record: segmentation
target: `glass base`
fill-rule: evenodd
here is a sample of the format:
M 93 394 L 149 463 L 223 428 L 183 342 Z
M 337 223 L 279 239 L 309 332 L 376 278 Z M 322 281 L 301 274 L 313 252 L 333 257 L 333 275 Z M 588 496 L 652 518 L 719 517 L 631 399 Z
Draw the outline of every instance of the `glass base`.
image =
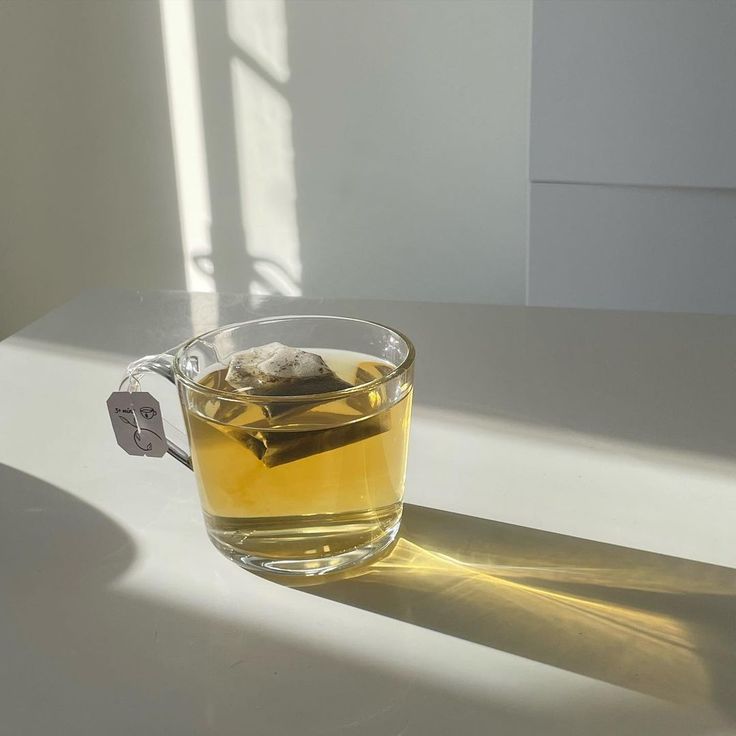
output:
M 401 503 L 381 509 L 362 513 L 262 519 L 250 519 L 219 517 L 204 513 L 209 539 L 223 555 L 245 569 L 270 577 L 285 577 L 300 578 L 331 575 L 369 564 L 387 551 L 397 539 L 401 521 Z

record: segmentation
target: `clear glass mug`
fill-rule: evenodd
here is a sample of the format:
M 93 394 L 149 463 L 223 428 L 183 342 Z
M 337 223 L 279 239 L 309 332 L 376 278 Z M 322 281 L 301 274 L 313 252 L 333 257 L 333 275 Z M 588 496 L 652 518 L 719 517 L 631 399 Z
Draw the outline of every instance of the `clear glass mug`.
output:
M 169 442 L 169 453 L 195 471 L 209 539 L 225 556 L 248 569 L 267 574 L 323 575 L 367 562 L 389 548 L 398 534 L 402 509 L 413 386 L 414 349 L 409 339 L 394 329 L 363 320 L 328 316 L 280 316 L 221 327 L 189 340 L 172 353 L 146 357 L 129 365 L 121 390 L 139 390 L 141 375 L 150 371 L 164 376 L 177 386 L 186 424 L 191 454 Z M 326 393 L 269 395 L 235 392 L 224 383 L 225 371 L 232 353 L 275 342 L 320 354 L 334 371 L 351 386 Z

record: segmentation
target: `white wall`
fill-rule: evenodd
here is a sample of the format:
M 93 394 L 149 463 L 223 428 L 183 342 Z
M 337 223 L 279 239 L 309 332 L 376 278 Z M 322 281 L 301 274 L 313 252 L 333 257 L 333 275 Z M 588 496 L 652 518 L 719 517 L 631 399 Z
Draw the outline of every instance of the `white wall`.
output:
M 717 312 L 736 312 L 736 4 L 731 0 L 542 0 L 534 4 L 531 128 L 531 171 L 529 303 L 541 305 Z
M 202 154 L 208 165 L 209 193 L 192 191 L 193 205 L 211 225 L 209 242 L 194 241 L 184 249 L 209 268 L 215 289 L 334 296 L 524 303 L 525 293 L 528 191 L 527 167 L 529 56 L 531 37 L 531 4 L 525 0 L 498 1 L 380 2 L 230 0 L 224 3 L 195 2 L 190 21 L 183 17 L 185 4 L 165 3 L 167 30 L 191 23 L 196 40 L 202 108 L 201 135 L 186 133 L 190 148 L 182 153 L 181 178 L 187 179 L 186 162 Z M 173 126 L 188 130 L 189 108 L 172 106 Z M 182 64 L 182 54 L 172 55 L 175 64 Z M 190 282 L 202 278 L 192 270 Z
M 0 8 L 0 335 L 8 333 L 89 285 L 511 303 L 569 306 L 736 312 L 736 5 L 730 0 L 542 0 L 534 5 L 533 38 L 530 0 L 395 2 L 316 0 L 166 0 L 143 2 L 5 0 Z
M 158 11 L 155 3 L 47 2 L 6 0 L 0 3 L 0 295 L 0 336 L 6 335 L 89 285 L 174 288 L 184 286 Z
M 525 1 L 405 2 L 347 2 L 331 1 L 287 3 L 290 63 L 293 71 L 285 92 L 292 106 L 300 240 L 302 244 L 304 290 L 306 294 L 458 301 L 524 303 L 527 227 L 527 160 L 531 6 Z
M 0 3 L 0 152 L 0 334 L 6 334 L 87 286 L 190 288 L 348 296 L 524 303 L 528 198 L 527 157 L 531 22 L 531 0 L 451 2 L 334 2 L 328 1 L 168 2 L 163 14 L 164 46 L 158 3 L 12 0 Z

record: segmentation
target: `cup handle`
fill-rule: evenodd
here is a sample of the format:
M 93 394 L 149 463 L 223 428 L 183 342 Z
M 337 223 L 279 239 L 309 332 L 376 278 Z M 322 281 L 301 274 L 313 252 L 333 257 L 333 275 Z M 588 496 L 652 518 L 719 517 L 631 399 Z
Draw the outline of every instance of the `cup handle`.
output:
M 118 390 L 132 392 L 141 390 L 140 380 L 141 376 L 147 373 L 155 373 L 165 378 L 176 386 L 173 370 L 173 355 L 169 353 L 164 353 L 159 355 L 145 356 L 133 362 L 127 367 L 125 375 Z M 167 438 L 167 453 L 187 467 L 192 471 L 192 460 L 190 454 Z

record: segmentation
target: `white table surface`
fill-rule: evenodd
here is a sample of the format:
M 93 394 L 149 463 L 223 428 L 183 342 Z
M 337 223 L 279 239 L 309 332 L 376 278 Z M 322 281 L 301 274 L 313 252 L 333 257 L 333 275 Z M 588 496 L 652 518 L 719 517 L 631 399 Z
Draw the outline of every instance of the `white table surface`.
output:
M 0 732 L 3 736 L 173 734 L 303 735 L 594 734 L 736 734 L 736 318 L 388 302 L 334 301 L 174 293 L 90 292 L 0 343 Z M 165 349 L 212 326 L 272 314 L 312 312 L 360 316 L 394 325 L 414 338 L 418 351 L 416 401 L 402 538 L 393 554 L 362 577 L 296 590 L 249 575 L 219 555 L 205 538 L 192 474 L 173 459 L 129 458 L 114 443 L 104 403 L 129 359 Z M 155 388 L 166 409 L 174 401 L 168 385 Z

